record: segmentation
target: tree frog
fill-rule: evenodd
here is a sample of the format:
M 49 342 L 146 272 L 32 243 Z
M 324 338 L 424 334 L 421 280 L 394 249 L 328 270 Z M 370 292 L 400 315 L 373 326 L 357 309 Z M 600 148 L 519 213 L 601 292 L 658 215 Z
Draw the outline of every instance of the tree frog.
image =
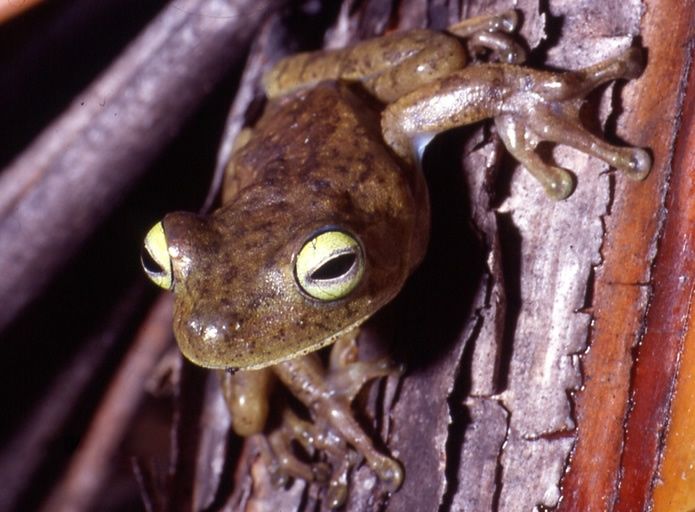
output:
M 573 179 L 567 170 L 544 163 L 534 151 L 540 140 L 567 145 L 602 159 L 636 180 L 646 177 L 652 161 L 644 149 L 612 146 L 584 130 L 577 115 L 585 95 L 602 82 L 638 77 L 643 67 L 640 50 L 633 49 L 588 68 L 569 72 L 538 71 L 518 65 L 525 55 L 510 35 L 518 24 L 515 12 L 466 20 L 441 33 L 424 29 L 395 33 L 343 49 L 295 55 L 280 61 L 263 77 L 268 103 L 257 125 L 241 133 L 228 168 L 221 207 L 207 217 L 182 212 L 167 214 L 146 236 L 142 264 L 152 281 L 175 294 L 174 332 L 182 353 L 195 364 L 221 370 L 223 388 L 236 432 L 244 436 L 263 434 L 262 455 L 278 482 L 290 477 L 327 482 L 329 506 L 337 507 L 345 500 L 349 470 L 363 458 L 389 492 L 399 488 L 404 470 L 395 459 L 379 451 L 352 415 L 351 401 L 367 381 L 399 371 L 386 360 L 362 361 L 356 356 L 355 337 L 360 325 L 396 295 L 424 256 L 428 240 L 429 214 L 427 188 L 418 162 L 427 143 L 441 131 L 491 118 L 504 145 L 534 176 L 552 199 L 565 199 L 573 190 Z M 267 429 L 268 395 L 275 381 L 281 381 L 311 412 L 312 422 L 299 417 L 287 406 L 282 406 L 275 427 Z M 495 56 L 497 63 L 469 64 L 470 55 L 483 50 Z M 316 354 L 317 349 L 334 344 L 326 365 Z M 294 440 L 309 456 L 302 458 L 290 446 Z

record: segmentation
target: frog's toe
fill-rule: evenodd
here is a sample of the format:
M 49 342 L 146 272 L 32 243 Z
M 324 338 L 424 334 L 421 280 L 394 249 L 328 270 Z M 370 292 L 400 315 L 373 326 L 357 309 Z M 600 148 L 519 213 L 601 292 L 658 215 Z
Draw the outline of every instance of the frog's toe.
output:
M 652 164 L 652 159 L 650 154 L 645 150 L 641 148 L 627 147 L 617 147 L 607 144 L 600 140 L 592 140 L 590 137 L 584 147 L 577 148 L 583 150 L 587 153 L 600 158 L 610 165 L 623 172 L 630 178 L 636 180 L 643 180 L 649 174 Z
M 331 477 L 331 468 L 329 464 L 322 462 L 311 465 L 312 472 L 314 476 L 314 481 L 321 483 L 328 482 Z
M 631 151 L 632 155 L 627 164 L 622 170 L 625 172 L 628 177 L 637 180 L 644 180 L 650 171 L 652 164 L 652 159 L 650 154 L 645 150 L 641 148 L 632 148 Z
M 336 468 L 329 483 L 326 494 L 326 502 L 329 508 L 332 509 L 338 508 L 344 504 L 347 498 L 348 492 L 348 472 L 354 464 L 353 458 L 346 455 L 340 462 L 336 464 Z
M 549 197 L 555 200 L 560 200 L 568 198 L 574 190 L 575 186 L 575 181 L 573 175 L 564 169 L 557 167 L 549 167 L 553 170 L 548 177 L 544 185 L 544 190 Z
M 404 476 L 403 468 L 397 461 L 389 457 L 380 457 L 370 463 L 370 467 L 376 474 L 388 492 L 395 492 L 402 484 Z
M 496 16 L 500 23 L 499 30 L 502 30 L 508 33 L 514 32 L 517 28 L 519 24 L 519 15 L 517 9 L 511 9 Z
M 281 427 L 267 436 L 268 446 L 266 454 L 273 484 L 279 486 L 284 486 L 290 478 L 298 478 L 309 482 L 312 481 L 327 482 L 331 475 L 330 466 L 322 462 L 314 463 L 309 463 L 297 457 L 292 443 L 296 443 L 304 449 L 310 458 L 315 448 L 311 443 L 307 444 L 307 436 L 303 435 L 301 428 L 306 423 L 299 419 L 292 413 L 286 413 L 283 418 Z M 308 438 L 313 439 L 314 435 L 313 430 Z
M 316 465 L 311 465 L 303 462 L 288 452 L 284 452 L 280 454 L 276 454 L 275 464 L 271 464 L 271 476 L 273 484 L 279 487 L 284 487 L 290 478 L 298 478 L 309 482 L 320 479 L 325 473 L 321 468 Z

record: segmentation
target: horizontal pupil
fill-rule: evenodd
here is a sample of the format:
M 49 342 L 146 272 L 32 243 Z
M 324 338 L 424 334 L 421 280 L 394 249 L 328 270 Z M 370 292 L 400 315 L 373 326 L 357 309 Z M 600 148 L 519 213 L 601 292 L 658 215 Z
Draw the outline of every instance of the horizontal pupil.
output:
M 141 259 L 142 265 L 145 270 L 150 273 L 155 274 L 163 273 L 165 271 L 160 264 L 156 262 L 147 249 L 143 248 L 141 252 Z
M 335 279 L 344 275 L 351 269 L 355 262 L 357 256 L 353 253 L 347 253 L 336 256 L 322 265 L 310 275 L 310 279 L 315 281 Z

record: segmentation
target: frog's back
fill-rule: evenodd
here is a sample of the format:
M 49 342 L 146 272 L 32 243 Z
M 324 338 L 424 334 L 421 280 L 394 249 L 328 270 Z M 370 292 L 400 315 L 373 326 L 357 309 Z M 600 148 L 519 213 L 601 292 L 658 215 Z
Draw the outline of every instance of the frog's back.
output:
M 385 207 L 402 208 L 408 196 L 419 195 L 423 186 L 422 178 L 415 171 L 403 168 L 399 160 L 383 143 L 380 124 L 380 115 L 369 98 L 361 98 L 345 84 L 334 82 L 325 82 L 316 87 L 270 102 L 265 112 L 253 130 L 251 140 L 234 156 L 233 167 L 237 182 L 241 179 L 243 185 L 260 184 L 271 188 L 276 184 L 284 189 L 282 200 L 301 203 L 310 196 L 319 198 L 323 195 L 338 191 L 350 194 L 353 202 L 370 211 L 381 210 Z

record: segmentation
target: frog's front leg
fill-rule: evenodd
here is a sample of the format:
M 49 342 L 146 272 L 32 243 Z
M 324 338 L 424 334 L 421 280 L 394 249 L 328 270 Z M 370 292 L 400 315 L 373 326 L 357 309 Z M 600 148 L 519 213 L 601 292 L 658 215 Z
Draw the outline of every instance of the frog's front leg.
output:
M 355 420 L 351 407 L 351 401 L 362 386 L 369 380 L 399 371 L 382 360 L 374 362 L 350 362 L 340 368 L 333 368 L 327 374 L 315 353 L 306 356 L 289 360 L 272 367 L 274 372 L 285 385 L 311 412 L 316 424 L 324 434 L 332 431 L 351 446 L 366 459 L 368 465 L 391 492 L 399 487 L 403 478 L 402 469 L 397 461 L 378 452 L 369 437 Z
M 289 478 L 299 478 L 309 482 L 324 482 L 328 485 L 327 502 L 332 509 L 340 506 L 347 496 L 347 479 L 350 469 L 364 457 L 370 467 L 384 483 L 389 491 L 397 490 L 403 478 L 402 469 L 396 461 L 379 453 L 354 418 L 351 409 L 351 401 L 368 381 L 400 372 L 400 368 L 395 367 L 385 359 L 368 362 L 358 360 L 355 339 L 356 331 L 343 336 L 333 345 L 327 370 L 315 353 L 260 370 L 240 371 L 234 374 L 221 373 L 223 393 L 232 417 L 232 426 L 235 432 L 244 437 L 259 435 L 262 457 L 275 484 L 282 485 Z M 268 426 L 269 398 L 275 374 L 285 385 L 311 412 L 313 421 L 300 419 L 286 404 L 279 412 L 280 416 Z M 322 454 L 319 461 L 309 462 L 297 456 L 293 448 L 295 442 L 302 447 L 309 459 L 316 459 L 317 451 Z
M 242 437 L 248 437 L 263 431 L 267 422 L 269 411 L 269 398 L 271 391 L 274 377 L 269 368 L 259 370 L 241 371 L 235 373 L 223 372 L 219 373 L 222 390 L 231 418 L 233 430 Z
M 232 374 L 225 372 L 220 372 L 222 391 L 230 413 L 233 429 L 236 434 L 245 437 L 259 435 L 263 458 L 275 484 L 282 485 L 289 478 L 299 478 L 309 481 L 325 481 L 331 473 L 322 465 L 305 463 L 296 457 L 291 448 L 292 441 L 297 441 L 311 456 L 316 448 L 325 449 L 325 442 L 322 443 L 319 433 L 314 426 L 301 420 L 287 407 L 282 410 L 277 428 L 272 429 L 268 435 L 263 434 L 268 430 L 269 402 L 275 377 L 270 367 L 259 370 L 241 371 Z
M 579 121 L 579 112 L 584 96 L 601 83 L 617 79 L 630 79 L 639 76 L 643 68 L 641 52 L 633 47 L 620 55 L 583 70 L 561 73 L 544 72 L 516 66 L 502 65 L 484 65 L 462 70 L 422 87 L 388 106 L 382 117 L 382 129 L 386 142 L 404 159 L 411 162 L 418 157 L 419 148 L 436 134 L 451 128 L 477 122 L 487 118 L 493 118 L 501 138 L 510 152 L 540 181 L 549 196 L 558 199 L 566 198 L 573 190 L 573 180 L 569 171 L 544 163 L 534 150 L 541 140 L 567 145 L 599 158 L 635 179 L 644 179 L 650 170 L 651 158 L 644 149 L 613 146 L 585 130 Z
M 323 423 L 314 423 L 301 419 L 289 408 L 285 408 L 279 426 L 273 430 L 261 444 L 263 458 L 275 484 L 279 486 L 285 484 L 288 478 L 298 478 L 308 482 L 316 481 L 327 485 L 326 502 L 330 508 L 337 508 L 346 500 L 348 492 L 347 486 L 348 472 L 359 460 L 358 454 L 350 449 L 343 438 L 335 434 L 335 429 Z M 301 460 L 295 455 L 293 443 L 297 442 L 310 458 L 316 458 L 317 452 L 321 452 L 323 461 L 308 463 Z
M 466 66 L 468 59 L 464 48 L 455 36 L 468 38 L 470 47 L 475 54 L 481 48 L 486 48 L 497 54 L 501 61 L 519 63 L 525 58 L 524 51 L 508 34 L 516 29 L 519 20 L 514 10 L 500 15 L 486 16 L 465 20 L 451 27 L 448 34 L 429 30 L 416 30 L 394 33 L 378 38 L 367 40 L 350 47 L 334 50 L 298 54 L 279 61 L 264 77 L 264 87 L 269 98 L 275 98 L 297 89 L 309 87 L 325 80 L 338 80 L 359 83 L 376 98 L 386 103 L 394 100 L 435 79 L 446 76 Z

